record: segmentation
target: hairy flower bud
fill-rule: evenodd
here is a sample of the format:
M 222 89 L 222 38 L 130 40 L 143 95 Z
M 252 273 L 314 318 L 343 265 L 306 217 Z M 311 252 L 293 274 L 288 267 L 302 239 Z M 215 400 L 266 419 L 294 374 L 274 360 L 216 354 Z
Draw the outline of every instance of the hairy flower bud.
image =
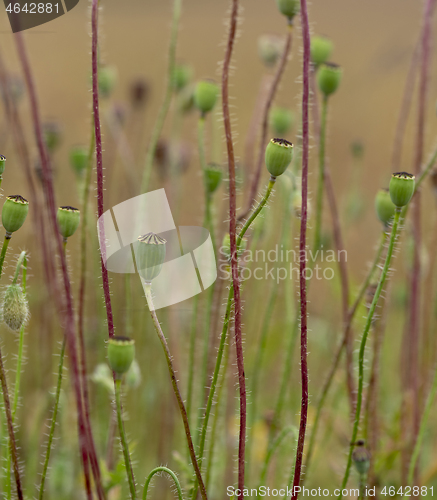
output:
M 204 171 L 204 175 L 205 185 L 208 194 L 213 194 L 218 188 L 221 182 L 223 175 L 223 170 L 217 165 L 211 163 L 206 166 Z
M 265 161 L 267 169 L 273 177 L 279 176 L 285 172 L 292 160 L 293 150 L 293 144 L 283 139 L 273 138 L 266 147 L 265 157 Z
M 6 289 L 3 304 L 3 320 L 12 331 L 19 331 L 29 316 L 29 310 L 26 298 L 20 286 L 16 284 L 11 284 Z
M 108 359 L 110 367 L 115 374 L 119 378 L 128 371 L 135 357 L 135 341 L 127 337 L 119 336 L 109 338 L 108 343 Z

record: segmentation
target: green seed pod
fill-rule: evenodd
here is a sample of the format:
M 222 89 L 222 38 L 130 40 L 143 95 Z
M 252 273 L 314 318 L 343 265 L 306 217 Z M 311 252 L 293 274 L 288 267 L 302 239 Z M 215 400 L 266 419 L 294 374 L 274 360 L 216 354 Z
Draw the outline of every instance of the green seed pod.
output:
M 102 98 L 109 98 L 116 84 L 117 80 L 117 69 L 113 66 L 101 66 L 98 70 L 98 78 L 99 96 Z
M 193 75 L 193 71 L 192 67 L 186 64 L 180 64 L 175 67 L 173 75 L 173 87 L 177 93 L 178 92 L 185 88 L 191 80 Z
M 294 16 L 299 13 L 299 5 L 300 5 L 298 0 L 276 0 L 277 5 L 279 10 L 282 14 L 288 18 L 289 22 L 293 21 Z
M 414 193 L 415 187 L 415 176 L 411 174 L 404 172 L 398 172 L 392 174 L 389 186 L 389 190 L 390 196 L 392 201 L 396 207 L 400 208 L 408 204 L 410 200 Z
M 62 236 L 65 240 L 74 234 L 78 227 L 80 222 L 80 213 L 79 209 L 69 206 L 63 206 L 58 208 L 57 215 L 57 222 L 59 231 Z
M 108 356 L 109 366 L 119 379 L 120 377 L 128 371 L 135 357 L 135 341 L 127 337 L 117 336 L 109 338 L 108 344 Z
M 21 228 L 25 221 L 29 208 L 29 203 L 26 199 L 19 195 L 12 195 L 7 197 L 4 203 L 2 211 L 2 224 L 6 231 L 8 237 L 10 237 L 12 233 L 16 231 Z
M 48 122 L 43 124 L 43 130 L 44 140 L 46 145 L 49 152 L 52 153 L 57 149 L 61 142 L 61 137 L 62 135 L 61 128 L 58 123 L 54 122 Z
M 166 251 L 166 240 L 151 231 L 145 235 L 138 237 L 138 244 L 136 253 L 137 263 L 137 268 L 140 275 L 146 282 L 150 282 L 160 274 L 165 259 Z
M 342 76 L 342 68 L 334 63 L 323 63 L 319 68 L 317 74 L 317 80 L 318 86 L 321 92 L 326 96 L 330 95 L 336 91 L 340 83 Z
M 260 36 L 258 40 L 258 52 L 260 57 L 262 61 L 267 67 L 271 67 L 275 65 L 282 53 L 284 48 L 284 40 L 283 38 L 273 34 L 265 34 Z
M 19 285 L 15 284 L 11 284 L 6 289 L 3 304 L 3 320 L 12 331 L 19 331 L 24 323 L 28 319 L 29 313 L 28 304 L 24 293 Z
M 88 162 L 88 151 L 86 147 L 80 146 L 74 146 L 70 151 L 70 163 L 77 176 L 82 176 L 87 166 Z
M 375 200 L 375 207 L 378 218 L 382 222 L 385 227 L 388 227 L 393 219 L 395 212 L 396 208 L 391 199 L 390 194 L 388 189 L 382 189 L 378 191 Z
M 204 176 L 205 186 L 208 194 L 213 194 L 218 188 L 221 182 L 223 175 L 223 171 L 218 165 L 210 163 L 212 164 L 208 164 L 204 171 Z
M 356 447 L 353 452 L 352 456 L 353 462 L 357 471 L 361 476 L 367 473 L 369 469 L 371 456 L 369 451 L 364 446 L 365 443 L 362 439 L 356 442 Z
M 1 178 L 4 172 L 5 168 L 6 157 L 4 155 L 0 155 L 0 178 Z
M 214 107 L 216 103 L 219 92 L 219 88 L 215 82 L 211 80 L 204 80 L 197 83 L 194 93 L 194 100 L 196 107 L 200 110 L 203 115 L 211 111 Z
M 274 138 L 268 143 L 265 153 L 265 161 L 267 169 L 273 177 L 279 176 L 285 172 L 292 160 L 293 144 L 283 139 L 278 139 Z
M 312 36 L 310 44 L 310 53 L 311 61 L 316 67 L 326 62 L 329 58 L 333 49 L 333 45 L 332 41 L 328 38 L 324 36 Z
M 269 117 L 270 125 L 275 135 L 282 136 L 289 132 L 292 127 L 294 123 L 294 115 L 292 111 L 286 108 L 279 107 L 274 107 L 271 111 Z

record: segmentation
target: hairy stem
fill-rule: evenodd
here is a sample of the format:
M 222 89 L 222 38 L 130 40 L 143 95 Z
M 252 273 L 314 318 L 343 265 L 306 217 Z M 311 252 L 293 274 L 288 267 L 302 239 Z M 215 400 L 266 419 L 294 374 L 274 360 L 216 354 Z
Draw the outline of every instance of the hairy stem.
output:
M 149 486 L 152 479 L 155 474 L 162 472 L 164 472 L 171 476 L 175 484 L 178 496 L 178 500 L 183 500 L 182 490 L 178 479 L 176 475 L 173 471 L 166 467 L 161 466 L 152 470 L 147 477 L 145 482 L 143 496 L 143 500 L 147 500 L 147 495 Z

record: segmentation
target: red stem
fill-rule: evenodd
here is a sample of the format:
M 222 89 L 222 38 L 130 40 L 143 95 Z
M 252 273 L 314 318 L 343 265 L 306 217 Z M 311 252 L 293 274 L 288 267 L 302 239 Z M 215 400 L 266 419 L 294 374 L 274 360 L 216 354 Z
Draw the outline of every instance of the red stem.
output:
M 18 54 L 22 66 L 30 101 L 32 119 L 42 168 L 45 197 L 60 262 L 65 295 L 63 307 L 59 311 L 60 318 L 64 318 L 65 332 L 72 369 L 73 386 L 75 393 L 78 415 L 79 441 L 85 475 L 87 471 L 86 465 L 87 461 L 86 453 L 88 453 L 95 481 L 99 499 L 101 500 L 105 498 L 101 482 L 99 466 L 95 450 L 90 426 L 85 421 L 82 402 L 82 395 L 75 338 L 75 323 L 70 280 L 69 279 L 66 258 L 63 249 L 63 243 L 57 227 L 56 215 L 57 211 L 54 194 L 51 165 L 45 146 L 43 136 L 36 92 L 24 42 L 22 32 L 16 32 L 15 37 Z
M 245 455 L 246 425 L 247 414 L 246 407 L 246 385 L 245 381 L 242 333 L 240 286 L 238 271 L 238 260 L 236 244 L 236 195 L 235 162 L 229 108 L 229 94 L 228 90 L 229 70 L 234 45 L 237 26 L 238 6 L 238 0 L 232 0 L 232 7 L 229 33 L 222 73 L 222 103 L 224 124 L 228 157 L 229 177 L 229 211 L 230 221 L 229 225 L 230 241 L 232 276 L 234 292 L 234 323 L 236 350 L 240 397 L 240 419 L 238 465 L 238 487 L 240 491 L 237 499 L 241 500 L 244 498 Z
M 303 43 L 303 85 L 302 108 L 302 204 L 300 238 L 300 255 L 306 255 L 306 239 L 308 208 L 308 171 L 309 149 L 309 94 L 310 50 L 310 36 L 307 5 L 306 0 L 300 0 L 301 6 L 301 16 Z M 306 258 L 300 258 L 300 297 L 301 319 L 301 387 L 302 392 L 301 403 L 301 413 L 293 483 L 292 500 L 297 499 L 298 493 L 295 488 L 300 485 L 306 429 L 308 408 L 309 401 L 308 394 L 308 375 L 307 352 L 307 296 L 305 272 L 306 270 Z
M 104 208 L 103 191 L 103 167 L 101 130 L 99 112 L 98 75 L 98 0 L 92 0 L 92 80 L 93 102 L 93 108 L 95 131 L 96 161 L 97 179 L 97 206 L 99 219 L 103 215 Z M 105 236 L 103 221 L 99 220 L 99 239 L 101 243 L 101 265 L 104 295 L 107 316 L 109 337 L 114 336 L 114 326 L 109 284 L 108 272 L 105 266 L 106 257 Z

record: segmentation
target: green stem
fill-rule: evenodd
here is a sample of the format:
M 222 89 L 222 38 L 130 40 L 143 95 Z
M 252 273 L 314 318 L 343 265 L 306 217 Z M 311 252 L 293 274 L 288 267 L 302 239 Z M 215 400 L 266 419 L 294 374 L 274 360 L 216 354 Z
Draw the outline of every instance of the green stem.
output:
M 198 146 L 200 166 L 201 166 L 202 171 L 203 173 L 205 169 L 207 164 L 206 163 L 205 147 L 204 142 L 205 118 L 205 114 L 201 114 L 198 120 Z
M 426 427 L 427 423 L 434 399 L 437 393 L 437 367 L 436 367 L 433 380 L 432 386 L 430 391 L 428 395 L 424 411 L 420 425 L 418 435 L 411 458 L 409 466 L 407 484 L 412 485 L 415 470 L 420 451 L 423 441 Z
M 322 103 L 322 108 L 321 123 L 319 141 L 319 172 L 317 189 L 316 208 L 316 216 L 314 242 L 314 250 L 319 250 L 321 243 L 322 217 L 323 201 L 325 170 L 325 154 L 326 132 L 326 123 L 327 113 L 328 97 L 324 95 Z
M 146 156 L 141 188 L 141 192 L 145 193 L 147 190 L 156 149 L 159 138 L 161 134 L 170 105 L 173 92 L 173 77 L 174 73 L 177 39 L 178 29 L 181 10 L 182 0 L 174 0 L 173 15 L 169 53 L 167 83 L 164 99 L 155 124 L 152 133 Z
M 165 472 L 171 476 L 174 482 L 176 487 L 179 500 L 183 500 L 182 490 L 178 479 L 175 473 L 171 470 L 166 467 L 161 466 L 156 468 L 151 471 L 147 477 L 144 487 L 143 500 L 147 500 L 147 495 L 150 482 L 154 475 L 160 472 Z
M 10 239 L 11 239 L 11 235 L 8 235 L 8 233 L 6 233 L 5 237 L 0 256 L 0 277 L 1 279 L 3 267 L 6 254 Z
M 188 379 L 187 402 L 186 406 L 188 418 L 191 416 L 191 411 L 193 395 L 194 373 L 195 350 L 196 344 L 197 322 L 199 299 L 199 294 L 194 297 L 193 307 L 191 327 L 189 343 L 189 354 Z
M 126 471 L 132 500 L 136 500 L 136 495 L 135 482 L 131 463 L 128 445 L 126 436 L 124 426 L 122 415 L 121 398 L 121 379 L 117 378 L 115 381 L 115 393 L 116 403 L 117 419 L 124 458 Z
M 145 294 L 149 309 L 154 325 L 156 331 L 163 348 L 167 363 L 173 388 L 178 404 L 183 422 L 192 464 L 197 478 L 196 484 L 200 485 L 201 494 L 203 500 L 207 500 L 207 495 L 196 454 L 195 452 L 190 429 L 186 409 L 182 399 L 173 365 L 172 359 L 166 338 L 163 333 L 154 308 L 151 287 L 151 283 L 147 283 L 145 287 Z
M 388 248 L 385 262 L 380 279 L 371 304 L 362 336 L 359 353 L 359 371 L 357 396 L 355 417 L 351 441 L 346 469 L 341 488 L 340 496 L 337 498 L 342 499 L 342 490 L 346 487 L 352 462 L 352 455 L 358 432 L 363 395 L 364 377 L 364 362 L 366 342 L 372 323 L 375 310 L 387 276 L 394 248 L 401 210 L 397 208 L 395 214 Z
M 203 457 L 207 430 L 210 415 L 213 403 L 224 350 L 229 322 L 233 295 L 233 287 L 231 284 L 229 291 L 226 309 L 217 357 L 206 407 L 201 433 L 199 448 L 199 463 L 201 467 Z M 272 192 L 276 179 L 275 177 L 271 177 L 265 193 L 262 199 L 244 225 L 236 240 L 237 253 L 240 248 L 244 236 L 247 231 L 262 209 L 266 204 Z M 193 491 L 192 500 L 196 500 L 198 484 L 196 484 Z

